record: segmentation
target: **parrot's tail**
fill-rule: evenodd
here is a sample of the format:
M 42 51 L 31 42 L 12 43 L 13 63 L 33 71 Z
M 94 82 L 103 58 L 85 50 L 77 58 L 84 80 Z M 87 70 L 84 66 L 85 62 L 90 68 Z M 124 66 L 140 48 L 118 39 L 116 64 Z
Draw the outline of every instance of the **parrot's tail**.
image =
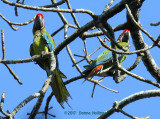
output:
M 51 83 L 51 87 L 54 93 L 57 100 L 62 107 L 63 109 L 64 107 L 63 106 L 63 102 L 65 102 L 70 106 L 67 101 L 68 101 L 68 97 L 71 97 L 67 89 L 63 83 L 62 76 L 61 72 L 56 69 L 55 74 L 55 76 Z

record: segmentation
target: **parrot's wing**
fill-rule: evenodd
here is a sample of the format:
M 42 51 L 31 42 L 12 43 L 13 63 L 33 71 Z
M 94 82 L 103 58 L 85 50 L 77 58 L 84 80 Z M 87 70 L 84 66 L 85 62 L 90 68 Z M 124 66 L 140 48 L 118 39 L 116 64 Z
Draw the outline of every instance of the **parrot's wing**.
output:
M 42 36 L 45 41 L 45 43 L 48 48 L 48 49 L 50 52 L 54 50 L 55 48 L 56 47 L 52 37 L 51 36 L 48 32 L 44 32 L 43 34 L 42 32 Z
M 103 55 L 102 55 L 96 59 L 96 65 L 104 64 L 105 63 L 110 62 L 112 59 L 113 61 L 112 52 L 106 52 L 108 53 L 103 53 Z M 118 53 L 118 58 L 120 56 Z
M 33 47 L 33 44 L 31 44 L 30 47 L 30 56 L 36 55 L 34 53 Z
M 87 69 L 91 66 L 90 65 L 87 65 L 83 66 L 85 69 Z
M 60 70 L 58 71 L 61 77 L 67 79 L 67 78 Z

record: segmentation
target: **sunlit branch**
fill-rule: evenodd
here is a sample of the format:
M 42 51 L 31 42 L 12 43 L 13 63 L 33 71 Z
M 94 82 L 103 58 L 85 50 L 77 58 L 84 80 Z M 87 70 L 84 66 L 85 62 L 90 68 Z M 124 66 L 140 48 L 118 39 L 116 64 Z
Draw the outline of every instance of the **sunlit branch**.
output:
M 116 102 L 116 106 L 114 103 L 113 107 L 108 110 L 98 117 L 96 118 L 99 119 L 103 119 L 107 118 L 117 111 L 117 109 L 121 109 L 127 105 L 133 102 L 141 99 L 153 97 L 157 97 L 158 96 L 159 98 L 160 94 L 160 90 L 149 90 L 145 91 L 142 91 L 138 93 L 136 93 L 127 97 L 120 101 Z
M 51 7 L 55 7 L 63 4 L 64 2 L 65 4 L 65 0 L 62 0 L 58 2 L 50 5 L 40 6 L 43 7 L 50 8 Z
M 96 31 L 98 32 L 87 33 L 89 32 L 84 32 L 82 36 L 82 38 L 85 38 L 99 36 L 103 35 L 105 34 L 101 31 Z M 123 30 L 127 29 L 127 23 L 123 23 L 125 24 L 121 24 L 117 26 L 112 28 L 114 32 L 115 31 Z M 107 32 L 107 31 L 106 30 L 106 32 Z
M 34 10 L 47 11 L 58 12 L 73 13 L 86 13 L 92 16 L 94 16 L 94 13 L 88 10 L 84 9 L 60 9 L 50 8 L 40 7 L 25 5 L 17 3 L 14 3 L 7 0 L 2 0 L 3 2 L 12 6 L 15 6 L 27 9 Z
M 23 23 L 18 23 L 12 22 L 7 19 L 0 13 L 0 17 L 6 21 L 13 30 L 18 30 L 20 28 L 16 27 L 18 28 L 13 27 L 13 25 L 21 26 L 26 25 L 32 22 L 33 22 L 33 21 L 35 17 L 34 17 L 28 21 Z
M 133 54 L 140 53 L 144 52 L 156 46 L 157 45 L 153 44 L 150 46 L 146 48 L 138 50 L 128 52 L 124 51 L 126 52 L 120 51 L 118 51 L 112 48 L 105 44 L 105 42 L 104 42 L 100 39 L 99 39 L 102 45 L 106 48 L 113 52 L 114 52 L 118 54 L 124 54 L 129 55 Z
M 71 15 L 74 21 L 78 28 L 80 28 L 80 26 L 78 22 L 74 13 L 71 13 Z M 66 0 L 67 5 L 69 9 L 72 9 L 70 4 L 69 0 Z
M 118 70 L 119 69 L 129 75 L 139 80 L 153 85 L 159 88 L 160 88 L 160 84 L 157 83 L 147 79 L 144 79 L 144 78 L 140 76 L 130 72 L 120 66 L 118 66 Z
M 107 11 L 113 3 L 114 1 L 115 0 L 110 0 L 109 4 L 106 5 L 104 11 L 103 12 Z
M 4 34 L 4 30 L 2 28 L 1 32 L 1 36 L 2 46 L 2 51 L 3 55 L 2 60 L 5 60 L 5 45 Z M 16 81 L 17 79 L 17 81 L 21 86 L 22 84 L 22 83 L 19 78 L 9 66 L 8 64 L 4 63 L 3 63 L 7 68 L 14 78 Z
M 133 23 L 144 33 L 154 42 L 156 42 L 156 40 L 145 30 L 138 24 L 140 23 L 137 23 L 132 14 L 130 9 L 126 3 L 125 6 L 127 10 L 129 16 Z M 158 44 L 157 45 L 160 47 Z

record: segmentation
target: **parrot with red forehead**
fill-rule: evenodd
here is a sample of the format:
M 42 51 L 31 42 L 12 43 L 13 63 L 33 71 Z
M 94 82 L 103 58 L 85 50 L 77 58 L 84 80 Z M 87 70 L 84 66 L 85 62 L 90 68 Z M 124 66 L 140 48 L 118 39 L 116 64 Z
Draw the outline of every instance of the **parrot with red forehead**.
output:
M 30 54 L 31 56 L 36 55 L 41 55 L 42 52 L 52 52 L 56 47 L 55 43 L 53 39 L 50 34 L 46 31 L 44 22 L 44 18 L 42 14 L 38 13 L 35 18 L 33 27 L 32 31 L 34 36 L 33 42 L 30 46 Z M 56 66 L 55 75 L 50 84 L 56 98 L 59 104 L 63 107 L 63 102 L 66 102 L 68 105 L 67 99 L 68 101 L 68 97 L 71 97 L 67 89 L 63 83 L 62 78 L 67 78 L 59 69 L 57 56 L 56 58 Z M 46 71 L 48 77 L 51 74 L 50 69 L 50 62 L 49 58 L 44 58 L 46 59 L 42 59 L 38 61 L 37 62 L 37 63 L 40 67 Z
M 97 75 L 98 72 L 102 70 L 106 69 L 112 66 L 113 66 L 113 61 L 112 52 L 109 50 L 108 49 L 104 50 L 95 60 L 93 60 L 91 64 L 87 66 L 85 66 L 83 67 L 87 69 L 83 72 L 86 76 L 87 74 L 87 78 L 92 77 L 95 75 Z M 128 30 L 124 30 L 120 35 L 118 39 L 117 38 L 117 43 L 121 46 L 125 48 L 129 48 L 129 43 L 130 31 Z M 122 62 L 126 59 L 127 55 L 121 54 L 117 54 L 118 59 L 121 66 L 122 66 Z M 108 71 L 98 75 L 99 76 L 113 76 L 113 73 L 114 69 L 112 69 Z M 121 51 L 122 51 L 121 49 L 117 48 L 116 49 L 116 50 Z

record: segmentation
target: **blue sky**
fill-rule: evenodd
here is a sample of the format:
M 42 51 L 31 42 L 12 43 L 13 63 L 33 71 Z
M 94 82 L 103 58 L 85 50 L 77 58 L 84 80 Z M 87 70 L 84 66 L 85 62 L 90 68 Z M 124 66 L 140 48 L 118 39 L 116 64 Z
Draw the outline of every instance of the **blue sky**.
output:
M 65 108 L 63 110 L 56 100 L 54 96 L 49 105 L 54 107 L 49 113 L 56 115 L 56 118 L 61 119 L 91 119 L 95 118 L 99 116 L 98 114 L 94 114 L 91 112 L 103 112 L 107 110 L 112 107 L 114 101 L 119 101 L 128 96 L 134 93 L 146 90 L 157 89 L 157 88 L 153 86 L 137 80 L 129 76 L 128 76 L 122 83 L 116 84 L 112 79 L 112 77 L 107 77 L 103 80 L 102 84 L 107 87 L 119 91 L 119 93 L 114 93 L 97 86 L 95 90 L 94 97 L 91 99 L 91 95 L 93 87 L 93 83 L 87 81 L 82 84 L 84 79 L 79 80 L 71 83 L 66 86 L 72 97 L 73 98 L 68 101 L 72 108 L 73 109 L 69 108 L 67 104 L 64 104 Z M 47 79 L 46 72 L 33 62 L 29 63 L 19 64 L 14 64 L 10 65 L 10 66 L 18 76 L 23 84 L 24 85 L 19 85 L 14 79 L 7 69 L 3 64 L 0 64 L 0 96 L 5 90 L 5 102 L 3 108 L 5 111 L 8 110 L 11 112 L 17 105 L 27 97 L 32 94 L 39 91 L 43 85 L 44 81 Z M 33 39 L 32 30 L 33 22 L 25 26 L 20 26 L 18 31 L 13 31 L 7 23 L 0 17 L 0 29 L 4 29 L 6 54 L 6 59 L 8 60 L 30 58 L 29 49 Z M 7 5 L 0 1 L 0 5 L 4 7 L 0 7 L 0 13 L 10 21 L 20 23 L 25 22 L 34 17 L 37 13 L 41 13 L 44 15 L 46 28 L 49 33 L 52 33 L 63 25 L 63 24 L 56 12 L 46 12 L 22 9 L 23 8 L 18 8 L 19 16 L 15 16 L 14 11 L 14 7 Z M 140 21 L 143 27 L 156 39 L 159 34 L 160 26 L 154 27 L 149 25 L 151 22 L 155 22 L 160 21 L 160 17 L 158 14 L 160 10 L 159 5 L 160 1 L 156 0 L 151 0 L 153 1 L 146 0 L 141 8 L 140 13 Z M 160 101 L 160 97 L 153 98 L 140 100 L 130 104 L 124 108 L 125 111 L 134 116 L 139 117 L 145 117 L 150 115 L 152 119 L 159 117 Z M 71 0 L 70 1 L 72 8 L 77 9 L 83 8 L 84 9 L 88 9 L 95 13 L 95 14 L 100 15 L 105 7 L 105 5 L 110 1 L 104 0 L 99 1 L 91 0 L 75 0 L 77 1 Z M 58 56 L 60 68 L 63 73 L 67 75 L 67 80 L 71 78 L 79 75 L 79 73 L 74 66 L 72 68 L 72 63 L 67 53 L 66 48 L 64 48 Z M 37 100 L 38 99 L 34 99 L 24 107 L 16 114 L 15 119 L 26 119 L 29 117 L 25 113 L 30 113 Z M 83 43 L 81 39 L 78 38 L 69 45 L 71 49 L 73 54 L 84 55 L 83 50 Z M 126 21 L 126 10 L 124 10 L 112 18 L 108 21 L 112 27 L 114 27 Z M 156 81 L 148 72 L 144 66 L 142 61 L 137 68 L 132 71 L 134 73 L 151 80 Z M 97 38 L 87 38 L 87 48 L 89 54 L 93 52 L 100 44 Z M 92 20 L 90 16 L 86 14 L 75 14 L 80 25 L 81 26 Z M 129 55 L 122 65 L 126 68 L 132 65 L 136 58 L 136 55 Z M 156 47 L 150 50 L 150 51 L 158 66 L 160 66 L 159 58 L 160 56 L 157 52 L 159 52 L 160 50 Z M 53 37 L 55 40 L 56 46 L 64 40 L 64 32 L 63 30 L 57 34 Z M 36 6 L 43 6 L 45 1 L 39 0 L 30 1 L 32 0 L 26 0 L 24 4 Z M 129 119 L 129 118 L 120 113 L 116 113 L 109 117 L 109 119 Z M 46 94 L 43 102 L 41 107 L 39 111 L 43 111 L 45 106 L 46 100 L 51 91 L 51 88 L 49 88 Z M 64 13 L 64 15 L 67 19 L 70 24 L 75 24 L 69 13 Z M 144 39 L 147 44 L 151 46 L 152 42 L 147 36 L 143 34 Z M 103 47 L 90 58 L 95 59 L 104 49 Z M 131 51 L 135 50 L 131 37 L 130 39 Z M 79 64 L 82 70 L 84 70 L 83 66 L 87 64 L 85 61 Z M 72 34 L 75 30 L 70 28 L 68 31 L 68 36 Z M 36 119 L 42 119 L 45 117 L 40 114 L 36 116 Z M 115 32 L 116 39 L 122 31 Z M 60 8 L 67 8 L 67 5 L 61 5 Z M 0 47 L 0 58 L 2 58 L 1 45 Z M 114 5 L 121 0 L 113 2 L 113 6 Z M 75 57 L 76 61 L 82 60 L 79 58 Z M 45 5 L 50 4 L 50 1 L 48 0 Z M 69 116 L 69 112 L 75 113 Z M 88 114 L 82 114 L 82 112 L 86 112 Z M 100 77 L 95 77 L 96 80 Z M 16 3 L 16 0 L 12 1 Z M 107 44 L 111 44 L 108 41 Z

